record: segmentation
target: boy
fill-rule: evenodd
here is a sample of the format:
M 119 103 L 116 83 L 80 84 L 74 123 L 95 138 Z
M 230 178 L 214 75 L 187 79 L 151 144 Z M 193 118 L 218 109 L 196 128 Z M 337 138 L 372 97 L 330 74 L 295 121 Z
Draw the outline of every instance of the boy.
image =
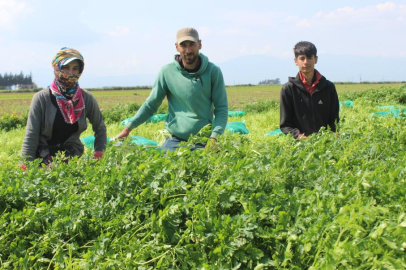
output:
M 296 44 L 294 48 L 295 57 L 294 61 L 299 70 L 297 77 L 289 77 L 289 81 L 283 85 L 280 95 L 280 128 L 284 134 L 292 134 L 294 138 L 301 139 L 319 131 L 321 127 L 329 127 L 334 133 L 336 130 L 336 125 L 339 121 L 339 102 L 336 90 L 334 84 L 321 75 L 314 67 L 318 59 L 316 46 L 310 42 L 302 41 Z

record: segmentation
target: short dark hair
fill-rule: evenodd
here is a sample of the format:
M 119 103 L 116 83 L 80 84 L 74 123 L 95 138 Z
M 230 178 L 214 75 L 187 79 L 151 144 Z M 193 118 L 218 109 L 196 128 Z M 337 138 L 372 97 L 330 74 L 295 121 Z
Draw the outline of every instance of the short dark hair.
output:
M 307 41 L 300 41 L 294 46 L 293 50 L 296 58 L 300 55 L 306 55 L 307 57 L 316 56 L 317 56 L 317 50 L 316 46 L 312 43 Z

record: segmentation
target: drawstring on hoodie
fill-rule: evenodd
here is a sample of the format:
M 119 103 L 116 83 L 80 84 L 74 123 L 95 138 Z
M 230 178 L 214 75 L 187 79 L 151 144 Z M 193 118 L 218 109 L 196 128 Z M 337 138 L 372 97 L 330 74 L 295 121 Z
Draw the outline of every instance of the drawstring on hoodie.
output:
M 201 83 L 202 87 L 203 85 L 204 87 L 202 79 L 200 75 L 196 74 L 194 80 L 194 81 L 198 81 L 196 80 L 199 79 Z

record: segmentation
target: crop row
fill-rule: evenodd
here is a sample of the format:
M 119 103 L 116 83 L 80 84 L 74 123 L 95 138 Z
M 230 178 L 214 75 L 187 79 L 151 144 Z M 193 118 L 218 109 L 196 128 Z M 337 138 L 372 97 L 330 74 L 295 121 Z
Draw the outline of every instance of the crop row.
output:
M 379 105 L 399 104 L 406 88 L 387 88 L 339 97 L 354 100 L 354 108 L 342 108 L 340 130 L 337 135 L 325 130 L 299 142 L 288 136 L 268 136 L 225 134 L 218 143 L 219 152 L 211 148 L 194 152 L 184 149 L 172 153 L 132 146 L 128 142 L 121 147 L 109 146 L 101 161 L 96 162 L 87 155 L 71 160 L 68 164 L 56 161 L 52 169 L 39 168 L 37 163 L 29 164 L 26 172 L 17 169 L 19 165 L 9 162 L 0 164 L 0 268 L 23 269 L 210 269 L 406 269 L 406 184 L 405 180 L 406 144 L 405 118 L 370 118 L 371 111 Z M 261 123 L 266 110 L 254 116 Z M 269 111 L 274 114 L 278 109 L 275 103 Z M 192 138 L 191 142 L 208 138 Z

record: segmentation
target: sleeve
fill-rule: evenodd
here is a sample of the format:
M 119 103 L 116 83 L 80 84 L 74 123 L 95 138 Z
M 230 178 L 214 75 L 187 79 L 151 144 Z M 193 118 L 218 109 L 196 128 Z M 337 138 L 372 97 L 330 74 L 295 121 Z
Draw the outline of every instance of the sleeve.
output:
M 228 106 L 227 95 L 224 81 L 223 76 L 221 70 L 217 67 L 213 73 L 212 86 L 211 84 L 212 90 L 212 100 L 214 107 L 214 117 L 215 115 L 214 126 L 210 138 L 215 138 L 219 135 L 223 134 L 227 123 L 228 117 Z
M 295 117 L 295 113 L 293 102 L 293 98 L 289 93 L 288 88 L 284 84 L 280 93 L 280 127 L 281 131 L 285 134 L 292 134 L 294 138 L 297 138 L 301 132 L 300 131 L 296 126 L 294 121 Z
M 164 73 L 162 68 L 155 82 L 151 92 L 149 96 L 141 107 L 127 125 L 127 127 L 131 130 L 135 128 L 150 119 L 153 115 L 157 111 L 163 100 L 167 94 L 167 86 L 165 82 Z
M 107 137 L 106 127 L 104 123 L 103 117 L 97 102 L 95 98 L 88 92 L 87 93 L 87 102 L 85 110 L 86 110 L 86 116 L 89 120 L 90 124 L 91 123 L 95 138 L 94 145 L 94 150 L 97 151 L 103 151 L 106 149 Z
M 337 130 L 336 124 L 337 126 L 339 122 L 339 101 L 337 92 L 334 84 L 332 82 L 331 85 L 331 102 L 329 122 L 330 129 L 334 132 L 338 131 Z
M 32 161 L 36 158 L 36 154 L 38 147 L 40 139 L 40 134 L 42 123 L 43 115 L 44 111 L 41 105 L 41 100 L 38 93 L 34 95 L 34 96 L 31 102 L 26 126 L 25 135 L 22 145 L 22 156 L 28 161 Z

